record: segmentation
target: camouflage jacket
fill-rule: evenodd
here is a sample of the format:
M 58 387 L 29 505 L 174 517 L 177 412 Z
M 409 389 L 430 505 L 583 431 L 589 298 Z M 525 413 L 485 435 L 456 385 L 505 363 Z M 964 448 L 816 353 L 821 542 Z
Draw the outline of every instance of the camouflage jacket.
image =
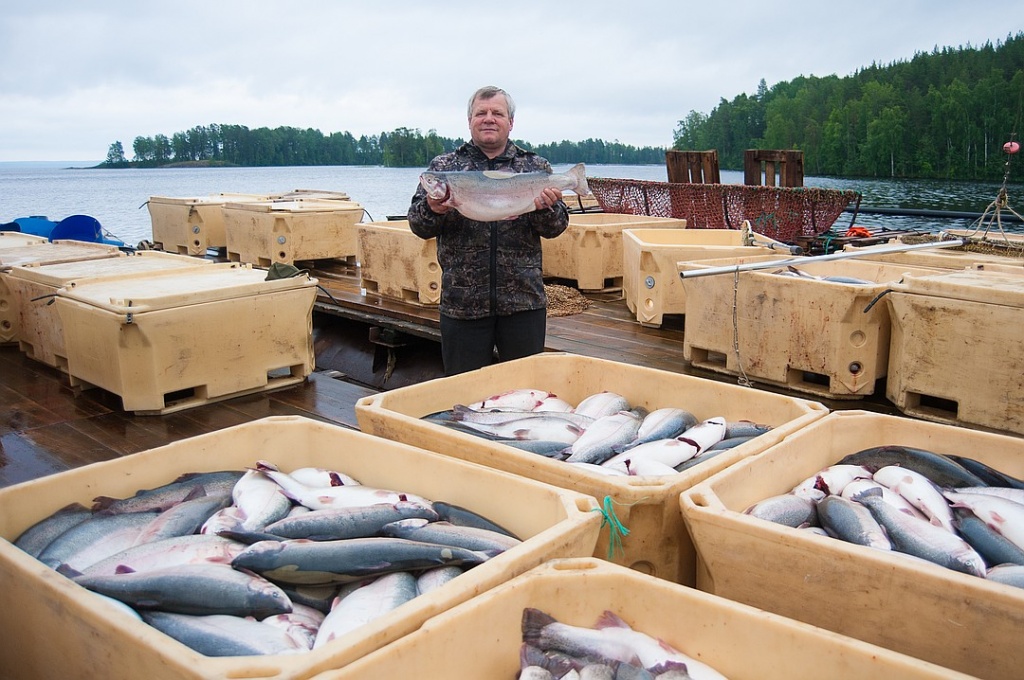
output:
M 494 222 L 480 222 L 468 219 L 454 210 L 442 215 L 433 212 L 426 203 L 426 191 L 419 185 L 412 199 L 408 214 L 411 231 L 425 239 L 436 237 L 438 261 L 442 269 L 441 313 L 452 318 L 473 319 L 545 308 L 547 303 L 542 276 L 542 255 L 540 238 L 554 238 L 568 227 L 568 210 L 561 200 L 549 210 L 535 210 L 513 219 Z M 429 171 L 469 171 L 500 170 L 516 172 L 553 172 L 548 161 L 509 142 L 504 152 L 491 160 L 475 145 L 468 142 L 455 151 L 438 156 L 431 161 Z

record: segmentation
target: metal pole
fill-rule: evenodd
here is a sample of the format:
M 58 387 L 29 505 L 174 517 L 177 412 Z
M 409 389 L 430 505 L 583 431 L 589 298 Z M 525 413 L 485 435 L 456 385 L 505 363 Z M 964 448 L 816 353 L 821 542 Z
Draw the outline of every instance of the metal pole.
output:
M 687 270 L 679 272 L 681 279 L 733 273 L 818 262 L 847 259 L 868 255 L 896 253 L 928 248 L 941 248 L 961 246 L 967 242 L 963 239 L 948 240 L 927 243 L 866 248 L 852 251 L 842 251 L 826 255 L 799 257 L 768 261 L 744 263 L 734 265 Z

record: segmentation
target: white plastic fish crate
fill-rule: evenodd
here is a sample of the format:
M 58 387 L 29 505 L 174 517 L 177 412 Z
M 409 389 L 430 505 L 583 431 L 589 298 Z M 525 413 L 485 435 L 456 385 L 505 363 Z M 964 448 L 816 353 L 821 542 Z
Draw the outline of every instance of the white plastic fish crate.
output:
M 819 403 L 695 377 L 594 358 L 558 353 L 545 353 L 465 373 L 399 388 L 358 400 L 354 409 L 362 431 L 583 493 L 610 504 L 621 523 L 630 531 L 619 548 L 608 554 L 613 541 L 609 526 L 602 530 L 594 555 L 672 581 L 692 585 L 695 579 L 696 557 L 678 508 L 678 493 L 744 457 L 755 454 L 827 413 L 827 409 Z M 671 406 L 690 410 L 699 420 L 721 415 L 728 420 L 755 419 L 773 430 L 674 476 L 609 476 L 425 421 L 422 417 L 521 387 L 546 390 L 573 404 L 601 391 L 612 391 L 625 397 L 633 407 L 657 408 Z
M 409 228 L 407 219 L 394 221 L 362 223 L 358 225 L 358 257 L 361 287 L 370 295 L 377 295 L 414 304 L 435 306 L 439 304 L 441 291 L 441 270 L 437 258 L 435 239 L 423 239 L 413 233 Z
M 933 275 L 907 277 L 885 297 L 893 320 L 886 395 L 902 412 L 924 419 L 961 425 L 977 426 L 1024 434 L 1024 338 L 1021 331 L 1024 320 L 1024 277 L 1019 273 L 992 272 L 987 269 L 972 269 Z
M 138 251 L 135 255 L 64 263 L 14 267 L 8 274 L 7 283 L 19 310 L 20 334 L 18 340 L 20 349 L 30 358 L 67 372 L 67 358 L 63 327 L 52 298 L 60 288 L 82 282 L 137 275 L 141 273 L 199 267 L 211 264 L 209 260 L 153 251 Z
M 795 263 L 796 269 L 812 277 L 838 276 L 864 280 L 869 284 L 826 282 L 804 276 L 789 276 L 773 272 L 786 269 L 785 264 L 775 268 L 682 279 L 689 303 L 684 325 L 684 358 L 699 368 L 739 376 L 824 398 L 856 399 L 875 394 L 877 381 L 887 375 L 891 324 L 887 305 L 875 299 L 906 274 L 934 273 L 934 269 L 852 260 Z M 702 268 L 791 259 L 784 256 L 761 256 L 679 263 L 680 272 Z
M 357 224 L 363 216 L 363 207 L 355 201 L 321 200 L 265 201 L 224 204 L 223 209 L 227 256 L 230 261 L 248 263 L 263 267 L 276 263 L 292 264 L 297 261 L 308 261 L 322 259 L 355 259 L 357 252 Z
M 1024 660 L 1019 631 L 1024 630 L 1024 590 L 882 551 L 800 531 L 742 514 L 753 503 L 789 491 L 803 480 L 855 452 L 875 446 L 900 445 L 946 454 L 965 455 L 1016 477 L 1024 476 L 1024 439 L 892 416 L 850 410 L 833 412 L 754 457 L 745 460 L 680 494 L 681 509 L 698 552 L 698 587 L 707 592 L 805 622 L 984 679 L 1018 677 Z
M 276 416 L 187 439 L 163 447 L 49 476 L 0 490 L 0 628 L 0 664 L 4 678 L 31 679 L 101 678 L 130 680 L 264 678 L 296 680 L 341 667 L 417 629 L 424 621 L 552 558 L 587 556 L 593 551 L 601 520 L 592 498 L 336 426 L 296 416 Z M 260 459 L 277 461 L 284 472 L 308 466 L 339 470 L 368 485 L 405 491 L 460 505 L 494 520 L 523 539 L 523 543 L 366 625 L 309 652 L 297 654 L 214 658 L 203 656 L 112 606 L 11 544 L 25 529 L 72 501 L 89 506 L 97 495 L 125 497 L 172 481 L 183 473 L 247 468 Z
M 605 610 L 613 611 L 638 631 L 650 634 L 734 680 L 784 680 L 828 678 L 870 678 L 898 680 L 970 677 L 884 649 L 591 558 L 553 560 L 427 621 L 420 629 L 343 668 L 318 675 L 315 680 L 362 680 L 368 678 L 515 678 L 520 668 L 521 626 L 523 608 L 540 609 L 564 624 L 589 628 Z
M 0 231 L 0 252 L 13 248 L 20 248 L 29 245 L 35 245 L 46 242 L 49 240 L 45 237 L 11 231 Z
M 765 247 L 744 245 L 744 231 L 734 229 L 661 229 L 629 228 L 622 231 L 623 264 L 622 291 L 628 307 L 642 326 L 660 327 L 666 314 L 686 314 L 685 290 L 679 276 L 678 262 L 760 255 L 770 253 Z M 766 237 L 759 237 L 766 242 L 773 242 Z
M 20 305 L 8 285 L 9 274 L 1 270 L 9 267 L 51 264 L 108 258 L 118 258 L 123 254 L 116 246 L 74 241 L 64 241 L 50 242 L 45 239 L 24 235 L 5 237 L 0 243 L 4 247 L 0 249 L 0 343 L 18 342 L 20 335 Z
M 228 202 L 239 202 L 269 200 L 270 196 L 261 194 L 222 193 L 203 196 L 185 197 L 150 196 L 147 205 L 151 220 L 152 241 L 157 247 L 168 252 L 193 256 L 204 256 L 209 248 L 222 249 L 227 245 L 224 226 L 223 207 Z
M 611 288 L 622 288 L 624 274 L 622 233 L 624 229 L 685 229 L 686 221 L 682 219 L 607 213 L 590 213 L 576 214 L 570 213 L 568 228 L 560 235 L 552 239 L 542 239 L 543 276 L 573 280 L 580 290 L 598 291 Z
M 68 369 L 73 387 L 98 386 L 120 396 L 125 410 L 143 414 L 163 414 L 243 394 L 258 392 L 301 382 L 313 371 L 312 311 L 317 281 L 304 276 L 266 281 L 267 272 L 244 265 L 222 263 L 176 271 L 160 271 L 129 277 L 84 282 L 58 290 L 56 306 L 64 331 Z

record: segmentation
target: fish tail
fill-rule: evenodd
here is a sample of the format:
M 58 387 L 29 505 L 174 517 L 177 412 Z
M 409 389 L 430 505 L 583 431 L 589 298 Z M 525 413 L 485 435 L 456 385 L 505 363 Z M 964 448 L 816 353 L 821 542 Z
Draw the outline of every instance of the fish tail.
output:
M 594 627 L 598 629 L 611 628 L 617 628 L 632 629 L 623 619 L 613 612 L 609 610 L 605 610 L 599 617 Z
M 583 196 L 589 194 L 590 190 L 586 178 L 584 163 L 578 163 L 566 173 L 576 180 L 576 185 L 572 188 L 578 195 Z
M 543 629 L 550 624 L 558 622 L 552 616 L 538 609 L 528 607 L 523 609 L 522 626 L 522 635 L 524 644 L 537 646 L 542 634 Z

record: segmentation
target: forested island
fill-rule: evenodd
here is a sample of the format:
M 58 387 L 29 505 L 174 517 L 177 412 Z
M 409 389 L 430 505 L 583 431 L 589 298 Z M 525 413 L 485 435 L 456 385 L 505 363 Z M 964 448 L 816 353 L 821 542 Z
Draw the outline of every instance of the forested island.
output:
M 803 76 L 768 87 L 763 78 L 755 95 L 741 94 L 728 101 L 723 98 L 709 114 L 691 110 L 673 132 L 674 150 L 717 150 L 721 169 L 741 170 L 745 149 L 802 149 L 807 176 L 931 178 L 966 180 L 1001 180 L 1008 162 L 1002 144 L 1019 140 L 1024 109 L 1024 31 L 995 44 L 938 49 L 914 55 L 910 60 L 866 67 L 848 76 Z M 135 138 L 132 144 L 133 159 L 128 161 L 121 141 L 111 144 L 102 167 L 162 167 L 177 165 L 297 166 L 308 165 L 381 165 L 391 167 L 424 167 L 436 155 L 456 148 L 465 141 L 405 127 L 357 138 L 349 132 L 323 133 L 319 130 L 288 127 L 250 129 L 241 125 L 213 124 L 171 134 Z M 534 145 L 522 139 L 515 142 L 548 158 L 552 163 L 663 164 L 666 149 L 589 139 Z
M 137 137 L 133 143 L 134 160 L 127 161 L 121 142 L 111 144 L 106 159 L 99 167 L 164 167 L 176 165 L 291 166 L 341 165 L 370 165 L 392 167 L 425 167 L 434 156 L 454 149 L 464 143 L 464 139 L 441 137 L 432 130 L 425 135 L 418 129 L 402 128 L 374 135 L 355 137 L 349 132 L 325 134 L 318 130 L 289 127 L 251 129 L 241 125 L 208 125 L 173 134 L 170 138 L 161 134 L 150 137 Z M 590 139 L 582 141 L 534 145 L 522 140 L 514 140 L 522 147 L 536 151 L 553 163 L 572 163 L 651 164 L 664 163 L 666 149 L 662 147 L 636 147 L 614 142 Z
M 1002 179 L 1007 156 L 1002 150 L 1004 142 L 1020 140 L 1024 99 L 1024 31 L 996 44 L 938 49 L 884 66 L 874 64 L 847 77 L 800 77 L 768 87 L 763 80 L 755 95 L 741 94 L 730 101 L 722 100 L 709 115 L 692 110 L 674 131 L 675 150 L 717 150 L 721 168 L 742 169 L 744 149 L 802 149 L 805 173 L 814 176 L 933 178 L 968 180 Z

